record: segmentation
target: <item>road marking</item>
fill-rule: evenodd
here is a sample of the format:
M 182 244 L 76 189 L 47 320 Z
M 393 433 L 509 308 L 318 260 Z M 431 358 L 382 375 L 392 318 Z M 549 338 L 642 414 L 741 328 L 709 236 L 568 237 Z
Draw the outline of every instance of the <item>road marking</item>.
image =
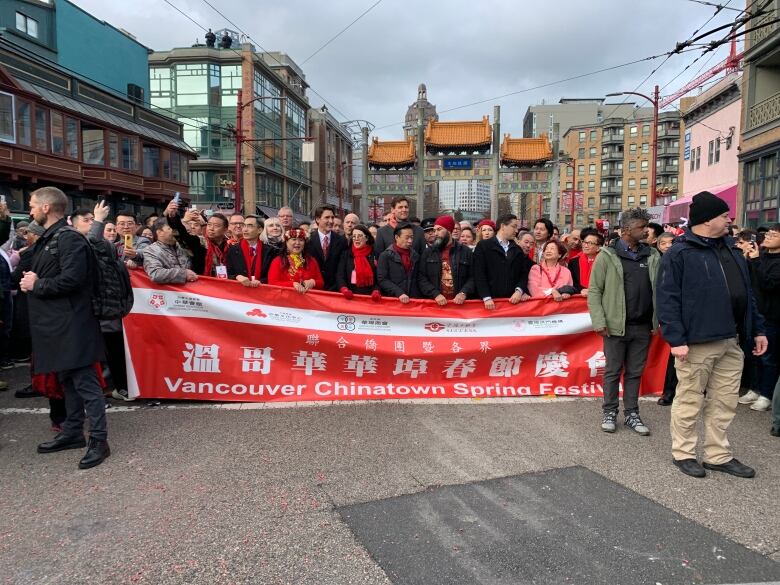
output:
M 530 403 L 553 404 L 564 402 L 587 401 L 601 401 L 601 397 L 578 397 L 562 396 L 558 397 L 544 396 L 526 397 L 461 398 L 433 399 L 396 399 L 351 401 L 347 400 L 331 401 L 309 401 L 252 403 L 230 402 L 167 403 L 156 406 L 148 406 L 144 404 L 129 406 L 113 406 L 106 410 L 107 414 L 132 412 L 157 409 L 172 410 L 201 409 L 226 410 L 256 410 L 286 408 L 301 408 L 334 406 L 339 407 L 353 407 L 386 404 L 410 404 L 423 405 L 432 404 L 441 405 L 450 404 L 459 405 L 526 404 Z M 0 415 L 25 414 L 49 414 L 49 408 L 32 408 L 0 408 Z M 641 401 L 657 401 L 657 396 L 640 397 Z

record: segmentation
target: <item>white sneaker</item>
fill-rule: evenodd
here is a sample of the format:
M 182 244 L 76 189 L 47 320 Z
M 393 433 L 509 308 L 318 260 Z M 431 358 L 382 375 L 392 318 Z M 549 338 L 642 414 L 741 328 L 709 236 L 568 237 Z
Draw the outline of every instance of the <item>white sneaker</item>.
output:
M 750 405 L 750 409 L 756 411 L 769 411 L 772 405 L 772 401 L 764 396 L 761 396 Z
M 751 404 L 755 402 L 760 398 L 760 394 L 753 390 L 749 390 L 746 394 L 742 396 L 738 399 L 738 403 L 744 405 Z

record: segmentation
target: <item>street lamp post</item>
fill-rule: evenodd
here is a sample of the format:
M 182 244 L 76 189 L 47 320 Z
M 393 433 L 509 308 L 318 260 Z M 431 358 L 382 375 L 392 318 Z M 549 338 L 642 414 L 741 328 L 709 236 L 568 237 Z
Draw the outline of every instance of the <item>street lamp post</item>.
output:
M 654 109 L 652 135 L 652 157 L 651 180 L 649 203 L 649 207 L 654 207 L 656 200 L 656 183 L 657 165 L 658 143 L 658 127 L 659 109 L 660 97 L 658 84 L 654 88 L 653 98 L 641 93 L 631 91 L 627 92 L 618 92 L 605 94 L 609 97 L 624 95 L 635 95 L 644 98 L 652 104 Z
M 577 181 L 576 161 L 572 158 L 559 162 L 572 169 L 573 173 L 572 178 L 571 200 L 570 205 L 570 227 L 573 231 L 575 221 L 574 217 L 575 213 L 575 201 Z M 564 220 L 565 218 L 565 210 L 564 212 Z

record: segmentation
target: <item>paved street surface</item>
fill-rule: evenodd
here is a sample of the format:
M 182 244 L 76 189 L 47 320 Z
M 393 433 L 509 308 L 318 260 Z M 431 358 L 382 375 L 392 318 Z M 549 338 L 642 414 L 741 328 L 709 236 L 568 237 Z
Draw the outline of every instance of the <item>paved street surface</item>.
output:
M 441 583 L 520 584 L 531 583 L 626 584 L 739 583 L 780 581 L 780 440 L 769 435 L 769 415 L 741 407 L 730 434 L 738 458 L 758 469 L 754 481 L 711 473 L 703 481 L 685 477 L 670 464 L 667 410 L 647 400 L 640 408 L 654 435 L 644 439 L 621 427 L 614 436 L 598 431 L 599 402 L 584 400 L 546 400 L 444 404 L 368 403 L 321 407 L 229 409 L 198 405 L 191 408 L 112 408 L 108 418 L 112 456 L 100 468 L 78 471 L 79 450 L 38 456 L 35 445 L 51 436 L 43 399 L 15 399 L 11 393 L 25 382 L 25 368 L 2 372 L 13 388 L 0 396 L 0 583 L 27 584 L 135 583 L 382 584 Z

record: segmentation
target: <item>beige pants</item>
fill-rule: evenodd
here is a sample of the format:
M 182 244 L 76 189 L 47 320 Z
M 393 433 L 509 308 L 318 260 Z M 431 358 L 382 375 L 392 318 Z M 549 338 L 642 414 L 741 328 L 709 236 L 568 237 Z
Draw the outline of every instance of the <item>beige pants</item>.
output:
M 670 429 L 672 440 L 672 455 L 675 460 L 696 458 L 697 431 L 696 426 L 698 416 L 702 413 L 704 428 L 703 455 L 702 461 L 713 464 L 724 464 L 733 458 L 726 432 L 736 412 L 744 356 L 736 338 L 691 345 L 686 361 L 674 360 L 678 381 L 675 398 L 672 405 Z

